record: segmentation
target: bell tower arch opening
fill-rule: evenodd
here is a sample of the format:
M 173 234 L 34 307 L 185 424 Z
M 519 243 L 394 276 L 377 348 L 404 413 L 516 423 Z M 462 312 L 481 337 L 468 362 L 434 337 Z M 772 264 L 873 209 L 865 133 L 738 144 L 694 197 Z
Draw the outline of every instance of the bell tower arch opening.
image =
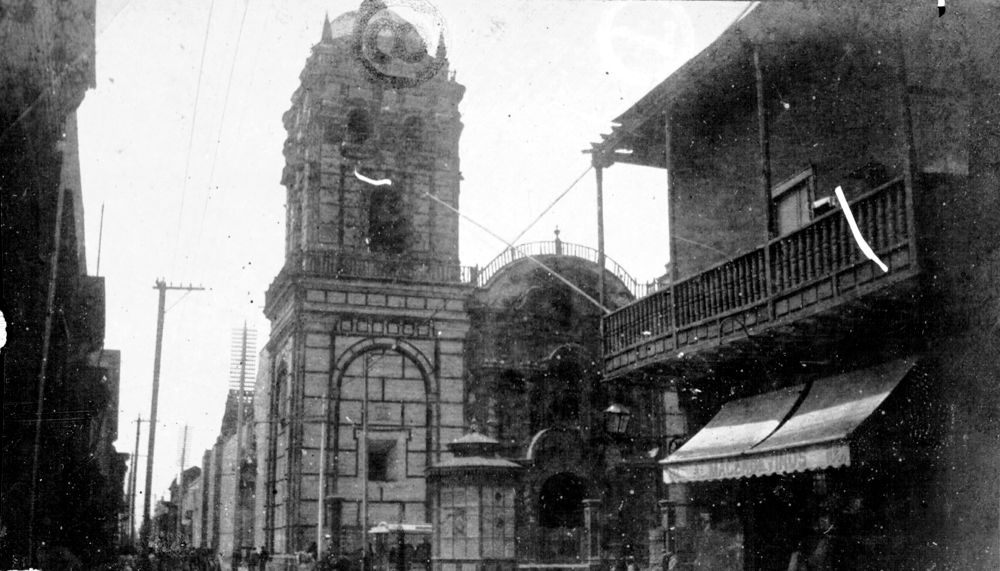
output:
M 347 124 L 344 142 L 349 145 L 362 145 L 367 142 L 372 133 L 372 126 L 370 117 L 368 113 L 365 109 L 355 108 L 350 111 L 347 116 Z
M 406 252 L 411 235 L 411 222 L 406 213 L 403 194 L 398 186 L 373 187 L 370 195 L 368 213 L 368 245 L 369 251 L 376 254 L 401 255 Z

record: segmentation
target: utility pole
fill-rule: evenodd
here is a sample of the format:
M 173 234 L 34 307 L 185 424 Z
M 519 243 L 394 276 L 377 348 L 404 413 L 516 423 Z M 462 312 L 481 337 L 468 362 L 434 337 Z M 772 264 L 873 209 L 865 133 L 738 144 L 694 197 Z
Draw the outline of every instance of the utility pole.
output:
M 35 566 L 36 556 L 35 522 L 38 493 L 40 454 L 42 435 L 42 419 L 44 411 L 45 389 L 47 374 L 58 272 L 65 190 L 61 188 L 57 191 L 57 196 L 52 248 L 49 261 L 49 276 L 46 300 L 46 309 L 43 333 L 40 370 L 39 369 L 36 414 L 34 432 L 29 503 L 28 530 L 28 558 L 29 566 Z
M 184 424 L 181 446 L 181 451 L 177 484 L 177 506 L 176 539 L 177 547 L 180 547 L 182 540 L 182 535 L 183 528 L 182 523 L 184 487 L 183 489 L 184 475 L 184 468 L 186 457 L 186 447 L 188 432 L 188 425 Z
M 239 385 L 237 397 L 236 457 L 234 471 L 234 486 L 235 492 L 234 505 L 234 526 L 233 549 L 242 555 L 244 533 L 242 511 L 239 506 L 242 495 L 243 436 L 243 427 L 245 420 L 245 386 L 247 373 L 248 357 L 247 351 L 248 339 L 252 338 L 256 342 L 256 331 L 250 334 L 244 321 L 240 343 L 239 356 Z
M 200 291 L 206 289 L 200 286 L 168 285 L 164 279 L 158 279 L 153 287 L 159 291 L 156 342 L 154 358 L 153 383 L 151 402 L 151 410 L 149 422 L 149 436 L 146 468 L 145 491 L 143 506 L 143 521 L 140 536 L 141 547 L 145 549 L 149 547 L 151 488 L 152 484 L 154 455 L 160 369 L 161 361 L 163 329 L 164 325 L 166 290 Z
M 368 571 L 370 568 L 368 540 L 368 503 L 369 498 L 368 487 L 370 474 L 368 468 L 368 431 L 369 385 L 370 353 L 365 351 L 364 356 L 363 391 L 362 419 L 362 435 L 359 448 L 361 451 L 359 464 L 362 471 L 362 515 L 361 519 L 362 529 L 362 545 L 363 549 L 362 560 L 362 571 Z
M 135 506 L 137 482 L 138 457 L 141 427 L 141 423 L 145 422 L 139 414 L 134 422 L 136 423 L 136 436 L 131 468 L 129 475 L 129 504 L 128 508 L 129 544 L 134 546 L 135 542 Z

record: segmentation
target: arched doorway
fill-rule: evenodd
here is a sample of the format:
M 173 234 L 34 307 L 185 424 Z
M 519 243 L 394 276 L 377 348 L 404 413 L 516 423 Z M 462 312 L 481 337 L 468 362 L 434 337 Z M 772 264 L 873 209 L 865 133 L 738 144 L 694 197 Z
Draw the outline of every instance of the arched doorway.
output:
M 563 561 L 580 559 L 582 552 L 581 548 L 584 530 L 584 522 L 583 501 L 586 497 L 587 484 L 578 476 L 567 471 L 549 476 L 541 485 L 538 495 L 538 522 L 540 529 L 540 556 L 545 561 Z

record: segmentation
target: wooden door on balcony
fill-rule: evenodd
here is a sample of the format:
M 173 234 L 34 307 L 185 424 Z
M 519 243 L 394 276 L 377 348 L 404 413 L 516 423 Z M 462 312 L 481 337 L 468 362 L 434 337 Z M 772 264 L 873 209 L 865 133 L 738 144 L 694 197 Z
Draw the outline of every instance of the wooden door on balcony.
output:
M 812 205 L 815 193 L 815 170 L 811 167 L 773 187 L 771 194 L 777 229 L 779 235 L 784 235 L 794 231 L 808 224 L 813 218 Z

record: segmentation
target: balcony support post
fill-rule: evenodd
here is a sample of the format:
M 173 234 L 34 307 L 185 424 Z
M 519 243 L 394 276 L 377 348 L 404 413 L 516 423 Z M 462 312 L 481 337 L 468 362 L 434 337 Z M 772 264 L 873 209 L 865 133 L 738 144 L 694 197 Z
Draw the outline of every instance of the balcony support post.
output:
M 669 232 L 668 239 L 670 304 L 668 309 L 670 322 L 669 328 L 674 350 L 678 349 L 677 327 L 678 321 L 678 312 L 675 285 L 677 281 L 678 275 L 674 234 L 675 230 L 675 205 L 672 199 L 675 192 L 676 178 L 671 164 L 672 150 L 672 142 L 670 122 L 671 118 L 671 109 L 667 109 L 664 119 L 665 161 L 667 168 L 668 201 L 668 222 Z
M 771 258 L 771 239 L 777 234 L 775 224 L 771 192 L 771 165 L 769 133 L 767 117 L 767 108 L 765 97 L 763 71 L 761 62 L 759 45 L 753 44 L 753 64 L 755 75 L 760 161 L 760 180 L 766 224 L 764 256 L 764 264 L 766 296 L 768 301 L 768 318 L 773 321 L 774 315 Z
M 909 95 L 904 39 L 898 28 L 895 37 L 898 55 L 897 70 L 897 81 L 899 90 L 900 118 L 905 148 L 903 176 L 904 184 L 904 201 L 907 214 L 906 222 L 910 251 L 915 258 L 918 268 L 920 264 L 919 251 L 916 241 L 916 234 L 913 198 L 914 174 L 917 162 L 915 150 L 911 101 Z
M 605 256 L 604 233 L 603 196 L 603 170 L 606 165 L 602 162 L 598 162 L 594 165 L 596 178 L 597 218 L 598 244 L 597 263 L 599 267 L 598 294 L 598 301 L 602 308 L 606 307 L 605 298 Z

